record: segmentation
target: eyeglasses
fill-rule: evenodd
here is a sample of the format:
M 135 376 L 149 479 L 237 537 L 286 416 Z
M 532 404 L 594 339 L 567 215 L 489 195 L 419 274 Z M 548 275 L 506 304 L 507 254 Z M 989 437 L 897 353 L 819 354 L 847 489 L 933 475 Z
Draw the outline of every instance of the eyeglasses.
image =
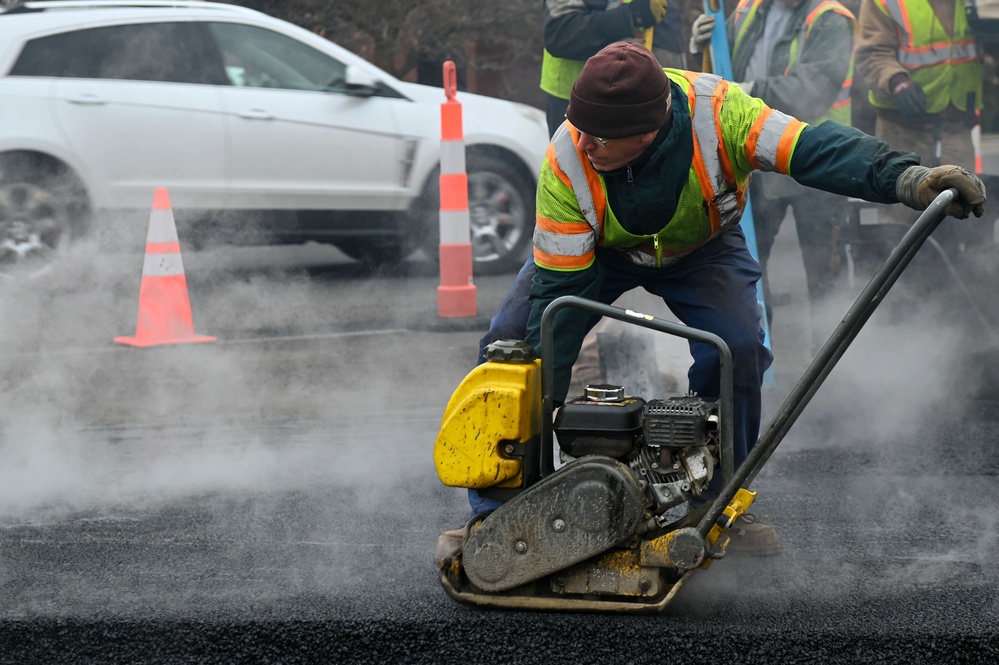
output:
M 613 139 L 602 138 L 591 135 L 589 135 L 592 139 L 598 143 L 601 147 L 605 147 Z M 563 116 L 568 119 L 567 113 Z

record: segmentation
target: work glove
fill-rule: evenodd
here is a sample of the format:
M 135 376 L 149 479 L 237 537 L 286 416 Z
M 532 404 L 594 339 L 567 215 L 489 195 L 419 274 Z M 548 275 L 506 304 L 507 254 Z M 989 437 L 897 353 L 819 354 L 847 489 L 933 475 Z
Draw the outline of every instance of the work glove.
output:
M 924 114 L 926 106 L 926 97 L 921 87 L 905 74 L 898 74 L 892 78 L 893 84 L 891 88 L 892 98 L 897 109 L 906 117 L 916 117 Z
M 667 0 L 625 0 L 631 14 L 633 25 L 637 28 L 649 28 L 660 23 L 666 13 Z
M 944 165 L 933 168 L 918 166 L 910 166 L 901 174 L 896 182 L 896 194 L 900 202 L 916 210 L 923 210 L 942 192 L 949 188 L 957 189 L 958 195 L 944 210 L 947 215 L 960 219 L 965 219 L 972 213 L 979 218 L 983 216 L 986 202 L 986 192 L 983 182 L 974 174 L 958 166 L 952 165 Z
M 710 43 L 716 20 L 715 14 L 702 14 L 697 17 L 692 26 L 692 30 L 689 45 L 689 50 L 691 54 L 695 55 L 703 52 Z

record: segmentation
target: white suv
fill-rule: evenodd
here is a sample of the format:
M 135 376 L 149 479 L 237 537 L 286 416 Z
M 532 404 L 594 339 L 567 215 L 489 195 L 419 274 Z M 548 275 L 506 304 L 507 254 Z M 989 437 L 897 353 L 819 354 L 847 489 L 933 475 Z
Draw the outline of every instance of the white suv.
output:
M 102 210 L 150 208 L 154 188 L 167 187 L 174 210 L 197 222 L 182 230 L 203 244 L 211 236 L 242 244 L 318 241 L 334 244 L 350 256 L 381 264 L 398 261 L 419 247 L 437 257 L 441 89 L 400 81 L 346 50 L 302 28 L 241 6 L 205 2 L 67 1 L 27 2 L 0 13 L 0 262 L 18 262 L 56 252 L 98 220 Z M 462 104 L 475 272 L 512 270 L 524 262 L 533 232 L 535 183 L 548 141 L 544 113 L 528 106 L 462 92 L 456 98 Z

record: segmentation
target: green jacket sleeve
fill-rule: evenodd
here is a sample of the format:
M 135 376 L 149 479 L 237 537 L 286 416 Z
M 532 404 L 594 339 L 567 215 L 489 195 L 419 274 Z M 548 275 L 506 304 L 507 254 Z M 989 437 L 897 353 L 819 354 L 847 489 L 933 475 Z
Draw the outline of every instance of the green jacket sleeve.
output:
M 805 128 L 799 136 L 790 164 L 790 175 L 800 184 L 841 195 L 855 197 L 878 203 L 898 203 L 894 185 L 905 168 L 919 164 L 920 158 L 914 153 L 894 149 L 886 143 L 859 130 L 829 120 L 817 126 Z
M 546 307 L 558 297 L 572 295 L 597 300 L 600 293 L 604 274 L 602 264 L 598 261 L 587 268 L 577 271 L 555 271 L 538 266 L 530 292 L 530 308 L 525 341 L 541 353 L 541 317 Z M 553 400 L 559 404 L 564 403 L 570 383 L 572 367 L 579 353 L 586 333 L 595 321 L 591 322 L 592 314 L 576 308 L 568 308 L 561 311 L 553 321 L 554 361 L 554 375 Z

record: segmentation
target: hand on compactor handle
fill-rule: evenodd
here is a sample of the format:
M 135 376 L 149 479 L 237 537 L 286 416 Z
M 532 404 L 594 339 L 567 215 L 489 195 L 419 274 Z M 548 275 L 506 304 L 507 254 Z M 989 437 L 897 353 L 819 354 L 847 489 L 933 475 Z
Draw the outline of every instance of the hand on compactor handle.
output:
M 980 178 L 963 168 L 953 165 L 944 165 L 933 168 L 914 166 L 907 168 L 896 181 L 896 194 L 901 202 L 915 210 L 924 210 L 941 192 L 953 187 L 959 195 L 944 209 L 947 215 L 960 219 L 966 219 L 972 213 L 979 218 L 983 216 L 986 202 L 986 193 L 984 185 Z

